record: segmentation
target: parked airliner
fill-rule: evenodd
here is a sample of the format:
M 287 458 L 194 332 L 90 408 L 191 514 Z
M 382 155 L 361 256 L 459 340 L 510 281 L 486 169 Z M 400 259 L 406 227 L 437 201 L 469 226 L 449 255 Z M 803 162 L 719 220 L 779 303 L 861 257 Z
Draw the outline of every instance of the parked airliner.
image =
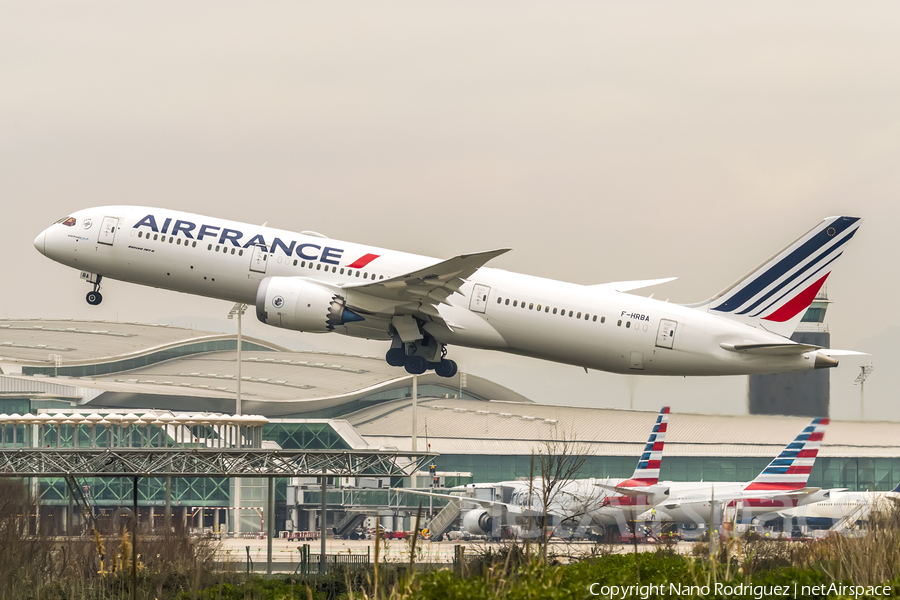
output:
M 592 478 L 578 479 L 556 479 L 548 473 L 547 478 L 542 477 L 540 460 L 536 461 L 537 474 L 533 479 L 471 484 L 446 489 L 440 493 L 407 489 L 409 493 L 458 501 L 463 512 L 462 529 L 469 534 L 500 536 L 502 526 L 514 529 L 524 536 L 535 534 L 545 515 L 548 527 L 560 527 L 581 532 L 588 530 L 601 535 L 608 526 L 616 524 L 624 532 L 627 523 L 649 508 L 663 501 L 669 495 L 669 486 L 658 484 L 670 409 L 664 406 L 659 413 L 632 476 L 627 479 Z M 552 461 L 545 469 L 558 476 L 572 465 Z M 550 482 L 545 490 L 545 481 Z M 530 523 L 532 531 L 527 531 Z
M 669 495 L 651 510 L 641 515 L 641 519 L 656 519 L 666 521 L 701 524 L 709 521 L 711 505 L 715 502 L 718 507 L 725 508 L 740 521 L 747 521 L 758 515 L 766 514 L 780 509 L 810 504 L 826 498 L 829 490 L 806 487 L 827 427 L 830 421 L 826 418 L 816 418 L 811 421 L 770 463 L 752 482 L 660 482 L 669 489 Z
M 672 280 L 666 279 L 582 285 L 509 272 L 483 266 L 508 249 L 462 255 L 442 260 L 332 239 L 312 231 L 298 233 L 165 209 L 133 206 L 108 206 L 78 211 L 56 222 L 38 235 L 33 244 L 45 256 L 76 269 L 93 287 L 86 297 L 89 304 L 101 303 L 100 282 L 111 279 L 254 305 L 259 321 L 276 327 L 314 333 L 335 332 L 350 336 L 391 341 L 385 360 L 416 375 L 432 368 L 439 376 L 452 377 L 457 364 L 446 357 L 448 344 L 494 350 L 616 373 L 654 375 L 726 375 L 783 372 L 834 367 L 841 352 L 798 343 L 788 339 L 862 222 L 858 217 L 828 217 L 743 278 L 703 303 L 681 305 L 625 293 Z
M 844 489 L 828 490 L 820 501 L 791 507 L 782 507 L 774 513 L 759 517 L 759 521 L 764 522 L 786 519 L 795 519 L 798 525 L 827 528 L 852 526 L 859 522 L 869 520 L 872 512 L 884 512 L 890 514 L 900 502 L 900 484 L 890 491 L 873 492 L 869 491 L 855 492 Z

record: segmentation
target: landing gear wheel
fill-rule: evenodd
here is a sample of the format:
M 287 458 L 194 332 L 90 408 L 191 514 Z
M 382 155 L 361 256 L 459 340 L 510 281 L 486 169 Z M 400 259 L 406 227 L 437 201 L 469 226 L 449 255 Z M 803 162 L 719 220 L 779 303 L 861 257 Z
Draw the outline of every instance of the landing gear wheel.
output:
M 391 348 L 386 354 L 385 359 L 387 363 L 391 366 L 395 367 L 399 367 L 404 366 L 406 360 L 406 356 L 405 351 L 401 348 Z
M 90 291 L 86 296 L 86 300 L 88 304 L 94 306 L 99 305 L 102 301 L 102 295 L 97 291 Z
M 457 374 L 458 370 L 457 362 L 447 359 L 442 359 L 434 369 L 436 374 L 441 377 L 448 378 L 452 377 Z
M 412 355 L 407 357 L 405 361 L 404 366 L 407 372 L 414 375 L 424 374 L 427 369 L 428 362 L 424 357 Z

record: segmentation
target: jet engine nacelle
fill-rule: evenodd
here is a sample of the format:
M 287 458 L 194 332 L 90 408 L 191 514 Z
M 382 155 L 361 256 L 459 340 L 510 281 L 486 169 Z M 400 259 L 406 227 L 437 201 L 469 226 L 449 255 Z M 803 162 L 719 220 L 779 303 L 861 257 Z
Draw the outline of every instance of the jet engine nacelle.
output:
M 304 332 L 325 333 L 333 331 L 335 327 L 351 322 L 364 321 L 363 317 L 347 308 L 341 290 L 302 278 L 288 277 L 267 277 L 261 282 L 257 292 L 256 309 L 258 319 L 263 323 L 277 327 Z
M 486 509 L 474 509 L 465 513 L 463 520 L 463 530 L 476 535 L 490 535 L 493 529 L 493 518 Z

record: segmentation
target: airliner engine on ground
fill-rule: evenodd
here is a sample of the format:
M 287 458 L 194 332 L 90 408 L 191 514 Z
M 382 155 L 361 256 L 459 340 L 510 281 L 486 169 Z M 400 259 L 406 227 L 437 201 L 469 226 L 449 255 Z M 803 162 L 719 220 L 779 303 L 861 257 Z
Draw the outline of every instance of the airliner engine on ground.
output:
M 837 366 L 836 351 L 792 342 L 789 337 L 862 221 L 854 217 L 829 217 L 745 277 L 707 301 L 692 305 L 679 305 L 625 293 L 672 279 L 581 285 L 513 273 L 483 266 L 506 249 L 462 255 L 444 261 L 332 239 L 313 232 L 297 233 L 164 209 L 129 206 L 108 206 L 79 211 L 56 222 L 37 236 L 33 245 L 47 257 L 78 270 L 94 286 L 86 301 L 100 304 L 100 281 L 107 278 L 253 305 L 261 322 L 277 327 L 313 333 L 335 332 L 362 338 L 391 340 L 385 360 L 416 375 L 432 368 L 439 376 L 452 377 L 457 363 L 446 358 L 447 344 L 508 352 L 597 370 L 650 375 L 724 375 L 784 372 Z

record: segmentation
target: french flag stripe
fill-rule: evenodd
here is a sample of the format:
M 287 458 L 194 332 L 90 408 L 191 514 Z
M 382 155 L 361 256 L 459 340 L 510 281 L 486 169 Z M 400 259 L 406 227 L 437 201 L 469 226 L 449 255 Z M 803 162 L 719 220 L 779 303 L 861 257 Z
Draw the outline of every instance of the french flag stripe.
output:
M 361 269 L 380 256 L 380 255 L 370 253 L 363 256 L 358 259 L 347 267 L 353 269 Z

